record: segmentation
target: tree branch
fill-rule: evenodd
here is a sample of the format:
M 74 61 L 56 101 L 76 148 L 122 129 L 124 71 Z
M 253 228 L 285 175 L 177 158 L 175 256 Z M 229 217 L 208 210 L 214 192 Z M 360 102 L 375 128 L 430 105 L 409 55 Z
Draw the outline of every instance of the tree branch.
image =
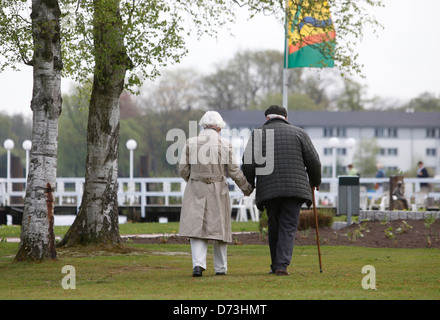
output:
M 10 17 L 16 17 L 28 24 L 31 25 L 32 23 L 32 22 L 27 20 L 20 15 L 16 14 L 14 14 Z

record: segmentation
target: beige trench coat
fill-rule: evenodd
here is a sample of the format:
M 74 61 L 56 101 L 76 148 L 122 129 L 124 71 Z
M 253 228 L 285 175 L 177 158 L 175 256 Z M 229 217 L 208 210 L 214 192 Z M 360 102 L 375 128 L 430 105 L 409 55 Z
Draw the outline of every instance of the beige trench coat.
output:
M 187 183 L 184 194 L 180 218 L 179 236 L 218 240 L 226 242 L 232 242 L 231 227 L 231 208 L 226 173 L 232 178 L 241 190 L 251 190 L 251 186 L 248 182 L 237 164 L 233 150 L 229 142 L 223 138 L 214 129 L 205 129 L 200 132 L 199 136 L 188 139 L 183 150 L 179 166 L 179 173 Z

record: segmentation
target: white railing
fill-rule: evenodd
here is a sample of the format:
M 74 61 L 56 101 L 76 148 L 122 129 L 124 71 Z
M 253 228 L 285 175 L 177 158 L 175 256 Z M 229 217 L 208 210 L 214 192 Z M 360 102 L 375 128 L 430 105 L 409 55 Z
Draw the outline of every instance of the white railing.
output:
M 145 208 L 148 206 L 181 206 L 183 194 L 187 183 L 181 178 L 118 178 L 118 203 L 120 207 L 128 206 L 141 208 L 141 216 L 145 218 Z M 57 178 L 55 190 L 54 194 L 55 198 L 55 206 L 75 206 L 79 209 L 83 193 L 85 178 Z M 22 206 L 24 202 L 26 181 L 26 178 L 13 178 L 9 179 L 0 178 L 0 206 Z M 234 198 L 240 198 L 244 196 L 232 180 L 228 178 L 230 196 Z M 12 191 L 17 189 L 21 191 Z
M 407 198 L 409 206 L 417 209 L 423 207 L 424 202 L 420 200 L 430 199 L 434 201 L 440 200 L 440 178 L 408 178 L 404 177 L 403 182 L 404 182 L 405 198 Z M 389 187 L 390 177 L 386 178 L 360 178 L 360 206 L 362 210 L 366 210 L 371 209 L 373 204 L 379 205 L 379 202 L 383 201 L 386 191 L 386 197 L 389 197 Z M 338 179 L 324 178 L 319 192 L 316 193 L 317 202 L 333 207 L 337 207 L 338 183 Z M 422 189 L 420 184 L 426 183 L 430 185 L 429 191 Z M 381 190 L 377 190 L 373 187 L 378 183 L 385 187 Z
M 121 207 L 127 206 L 140 208 L 142 217 L 145 217 L 145 208 L 149 206 L 180 206 L 185 188 L 186 182 L 181 178 L 118 178 L 118 202 Z M 75 206 L 79 209 L 83 193 L 84 178 L 57 178 L 55 193 L 55 206 Z M 0 206 L 22 206 L 25 195 L 26 178 L 0 178 Z M 420 183 L 430 183 L 433 187 L 427 196 L 435 200 L 440 199 L 440 179 L 434 178 L 419 179 L 415 178 L 404 178 L 405 188 L 405 197 L 412 198 L 421 190 Z M 320 190 L 315 193 L 317 205 L 335 207 L 337 203 L 337 189 L 338 179 L 324 178 Z M 360 185 L 365 187 L 372 186 L 377 183 L 385 183 L 389 182 L 389 178 L 360 178 Z M 231 198 L 238 199 L 243 197 L 242 193 L 233 181 L 229 177 L 228 181 Z M 382 193 L 372 190 L 368 190 L 367 196 L 370 200 L 379 199 L 384 195 Z M 18 189 L 22 191 L 12 191 Z

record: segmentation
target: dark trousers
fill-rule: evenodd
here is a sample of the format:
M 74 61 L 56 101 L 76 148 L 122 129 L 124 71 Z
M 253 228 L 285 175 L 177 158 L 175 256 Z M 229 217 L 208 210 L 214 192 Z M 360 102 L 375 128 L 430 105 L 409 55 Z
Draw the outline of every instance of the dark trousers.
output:
M 293 197 L 282 197 L 268 200 L 265 204 L 268 218 L 268 225 L 269 243 L 271 258 L 271 267 L 272 271 L 281 270 L 286 270 L 290 264 L 292 256 L 294 244 L 294 241 L 298 226 L 300 214 L 300 209 L 305 200 Z

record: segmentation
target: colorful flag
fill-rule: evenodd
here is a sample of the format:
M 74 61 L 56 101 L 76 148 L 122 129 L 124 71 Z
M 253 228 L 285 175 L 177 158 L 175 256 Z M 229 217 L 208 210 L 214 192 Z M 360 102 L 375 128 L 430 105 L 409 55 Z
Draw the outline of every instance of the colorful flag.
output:
M 288 59 L 285 59 L 285 68 L 310 67 L 334 67 L 334 54 L 336 34 L 331 17 L 329 6 L 327 1 L 313 0 L 288 0 L 288 8 L 289 12 L 286 19 L 287 29 L 286 50 L 288 53 Z

